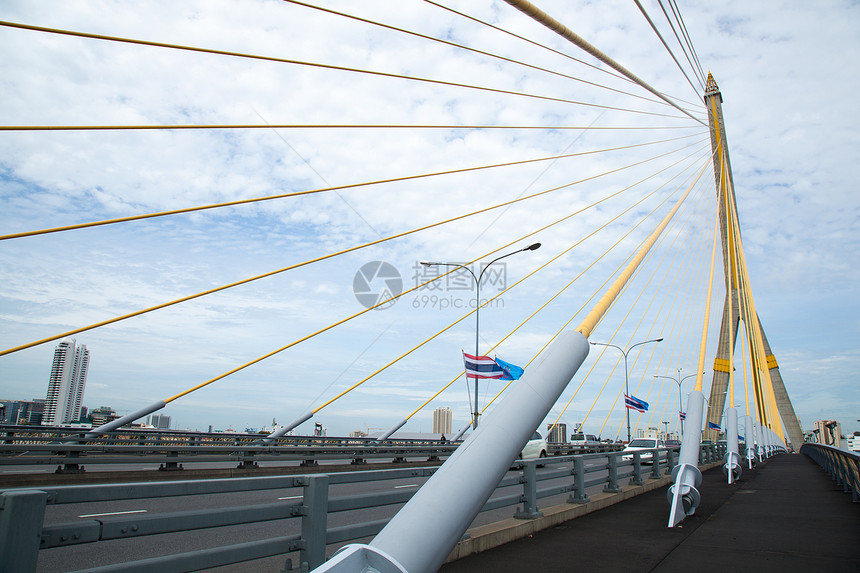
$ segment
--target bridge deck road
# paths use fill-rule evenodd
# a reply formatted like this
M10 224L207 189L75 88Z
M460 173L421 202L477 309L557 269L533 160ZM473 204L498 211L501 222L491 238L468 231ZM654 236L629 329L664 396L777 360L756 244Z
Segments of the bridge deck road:
M814 571L860 572L860 507L807 456L784 454L769 459L756 470L745 470L737 484L729 487L720 467L703 474L701 505L694 516L688 517L675 529L667 529L669 507L664 487L502 546L449 563L441 569L441 573L517 571L563 572L582 571L678 572L739 571L771 572Z

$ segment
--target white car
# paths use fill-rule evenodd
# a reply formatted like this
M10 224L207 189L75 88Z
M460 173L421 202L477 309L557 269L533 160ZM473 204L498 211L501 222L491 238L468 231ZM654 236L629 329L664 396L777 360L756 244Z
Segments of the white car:
M523 448L520 454L520 459L527 459L544 458L547 456L548 446L545 438L536 430L532 436Z
M580 433L575 433L571 435L570 444L587 448L595 448L601 445L599 440L595 435Z
M634 459L632 452L636 451L651 450L664 447L663 441L655 438L637 438L632 440L622 452L622 460L626 461ZM641 463L651 463L652 453L650 452L643 452L640 456Z

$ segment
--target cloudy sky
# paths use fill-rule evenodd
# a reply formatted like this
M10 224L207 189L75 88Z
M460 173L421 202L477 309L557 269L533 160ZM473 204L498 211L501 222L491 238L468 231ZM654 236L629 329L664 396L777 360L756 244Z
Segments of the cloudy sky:
M559 329L575 327L609 278L705 168L672 225L590 340L625 345L663 335L665 342L630 358L630 391L653 404L637 427L676 422L678 387L654 375L687 376L696 370L713 225L714 183L706 129L503 2L319 2L322 6L385 26L281 1L122 2L10 2L0 4L0 19L8 23L161 44L157 46L0 26L0 126L104 126L251 125L200 130L4 130L0 136L0 231L2 235L264 197L279 199L0 241L0 341L4 350L274 271L272 276L73 336L93 354L84 403L125 413L199 385L278 349L278 353L167 405L176 428L253 428L289 422L367 378L359 388L321 410L298 430L309 433L317 420L333 435L390 427L462 372L461 351L474 351L471 278L459 274L405 294L394 305L360 314L369 296L413 288L433 276L418 261L485 262L539 240L541 249L510 256L486 273L481 297L500 296L481 313L480 351L525 366ZM712 71L721 91L741 224L755 303L803 428L820 418L838 419L846 431L860 430L858 249L860 127L856 112L859 6L837 1L822 3L681 2L684 22L704 72ZM701 119L701 88L657 2L642 2L687 73L685 77L633 2L537 2L538 6ZM584 422L587 431L615 437L621 431L623 370L616 354L594 350L547 421ZM0 357L0 399L44 397L55 340ZM462 378L412 418L406 430L429 432L435 406L451 406L457 428L469 418L467 387ZM704 382L707 394L724 286L716 280ZM481 387L482 404L502 387L495 382ZM378 276L375 261L387 262L394 276ZM744 403L739 358L737 404Z

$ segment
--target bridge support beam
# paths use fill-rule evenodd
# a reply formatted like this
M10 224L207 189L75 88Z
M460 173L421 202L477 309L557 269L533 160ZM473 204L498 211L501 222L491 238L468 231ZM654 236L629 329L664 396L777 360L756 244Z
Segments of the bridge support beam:
M731 221L727 208L737 213L737 205L721 104L724 100L714 78L709 74L704 99L708 111L714 160L715 178L718 197L723 259L726 283L726 298L723 310L723 317L714 366L714 373L708 405L708 422L720 425L725 405L729 376L734 366L730 362L731 351L735 346L740 317L755 323L747 326L750 331L758 331L762 342L777 408L789 441L798 449L803 440L801 429L782 380L775 358L772 354L759 317L748 307L752 306L740 296L735 259L732 255L740 239L731 232ZM706 438L717 441L716 430L706 429ZM762 408L761 402L758 406L760 413Z
M559 336L509 391L482 423L367 546L355 545L344 548L343 561L351 555L366 554L370 550L375 556L386 555L390 557L389 566L397 566L410 573L431 573L437 571L465 532L525 444L566 387L588 354L589 346L586 336L576 331L568 331ZM331 560L316 571L358 571L341 568Z

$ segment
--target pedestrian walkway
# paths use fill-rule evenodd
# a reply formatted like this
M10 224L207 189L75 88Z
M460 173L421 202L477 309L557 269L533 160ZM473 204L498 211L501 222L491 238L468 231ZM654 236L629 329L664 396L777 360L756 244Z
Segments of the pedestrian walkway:
M446 564L441 573L465 573L529 571L552 572L590 571L670 572L749 571L762 572L823 571L860 572L860 504L856 504L808 456L797 454L784 454L772 458L754 470L746 470L737 484L729 486L720 467L703 473L702 502L695 515L687 518L676 528L667 528L669 508L664 487L505 545Z

